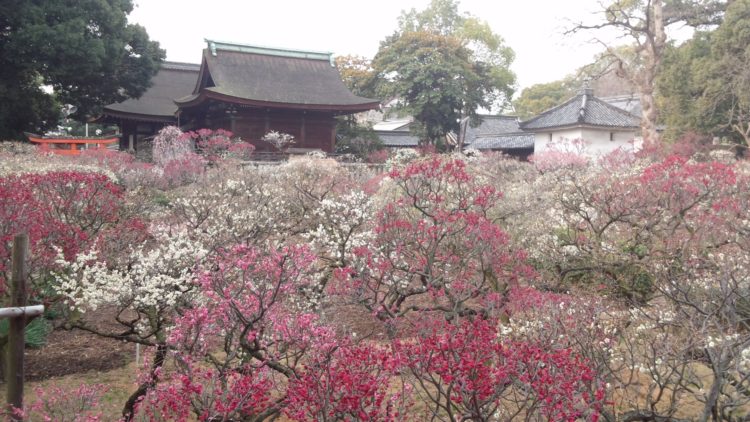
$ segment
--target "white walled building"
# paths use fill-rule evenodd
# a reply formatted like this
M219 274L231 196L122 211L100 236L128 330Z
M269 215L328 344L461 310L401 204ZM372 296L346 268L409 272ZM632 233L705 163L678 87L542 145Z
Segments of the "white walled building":
M583 141L586 147L584 153L592 155L606 154L619 148L632 149L637 145L638 140L637 135L640 125L640 119L624 110L608 103L594 96L592 89L584 89L581 93L562 104L546 111L520 124L524 132L534 133L534 149L536 153L544 151L551 144L567 143L573 141Z
M581 150L577 147L570 147L574 151L593 156L606 154L619 148L629 150L640 148L641 139L637 136L640 128L640 118L628 111L638 109L639 103L631 96L606 99L595 97L592 89L584 89L579 94L560 105L547 110L528 120L520 123L516 116L481 116L481 123L476 127L466 126L463 148L472 148L487 151L501 151L509 155L524 159L536 153L544 152L553 142L558 148L563 144L581 140L585 147ZM410 132L410 119L379 121L373 126L384 145L390 148L416 148L419 142L418 138ZM620 105L629 107L624 109Z

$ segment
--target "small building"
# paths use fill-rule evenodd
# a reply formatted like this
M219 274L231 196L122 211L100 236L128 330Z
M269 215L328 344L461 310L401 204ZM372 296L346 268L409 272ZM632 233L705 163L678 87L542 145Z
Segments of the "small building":
M259 151L273 151L274 147L261 140L268 131L285 132L295 137L294 148L332 152L335 144L336 116L356 113L378 108L379 100L355 96L345 86L334 64L332 53L273 48L206 40L208 46L203 52L201 65L188 65L165 62L153 81L152 87L141 97L105 107L104 112L105 118L120 123L123 135L122 148L137 146L138 141L153 135L164 125L177 124L185 131L204 128L229 130L254 145Z
M392 149L401 148L419 148L419 138L408 130L405 131L401 130L375 130L375 134L377 135L384 147Z
M172 125L179 125L177 114L178 108L173 100L192 93L197 82L200 69L200 65L194 64L165 61L151 81L151 85L139 99L132 98L119 103L111 104L104 107L103 114L100 120L118 125L121 133L120 150L135 150L144 139L152 136L165 126Z
M524 160L534 153L534 134L523 132L520 127L518 118L515 116L486 115L481 117L482 119L481 123L476 128L469 125L466 129L464 140L464 148L470 148L482 151L493 151L502 152L506 154Z
M465 129L463 147L465 149L471 148L483 151L491 151L502 152L508 155L524 160L534 153L534 133L524 133L520 128L518 118L514 116L482 115L480 124L474 128L466 120L463 124ZM409 119L379 121L372 126L376 134L386 148L418 148L420 139L410 131ZM457 136L452 134L453 140L457 142Z
M584 141L586 148L586 153L592 155L605 154L619 148L632 149L640 126L640 119L634 115L594 96L592 89L584 89L577 95L559 106L550 109L520 124L521 129L527 133L533 133L535 137L534 146L536 152L543 151L548 144L578 140Z

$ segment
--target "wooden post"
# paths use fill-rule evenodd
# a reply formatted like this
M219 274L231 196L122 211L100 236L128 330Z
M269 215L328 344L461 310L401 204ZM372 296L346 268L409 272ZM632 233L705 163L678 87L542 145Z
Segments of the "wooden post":
M24 367L24 357L26 314L9 319L9 324L7 358L6 374L7 402L9 407L23 409ZM10 290L12 307L26 307L26 302L27 256L29 244L28 234L21 234L14 237L12 252L12 276ZM12 420L21 421L22 417L11 415Z
M307 147L306 138L306 118L305 113L304 111L301 118L300 137L300 143L299 147Z

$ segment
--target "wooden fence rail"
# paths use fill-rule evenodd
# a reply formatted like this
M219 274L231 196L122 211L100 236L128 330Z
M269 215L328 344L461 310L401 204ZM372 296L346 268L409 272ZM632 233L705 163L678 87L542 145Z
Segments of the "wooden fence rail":
M27 318L41 315L44 311L44 305L26 306L27 296L27 288L29 239L27 234L19 234L13 239L12 256L12 274L10 287L11 307L7 308L0 308L0 318L9 318L9 329L6 356L7 360L5 369L7 401L7 409L11 420L22 421L24 416L13 413L14 409L23 409L25 329Z

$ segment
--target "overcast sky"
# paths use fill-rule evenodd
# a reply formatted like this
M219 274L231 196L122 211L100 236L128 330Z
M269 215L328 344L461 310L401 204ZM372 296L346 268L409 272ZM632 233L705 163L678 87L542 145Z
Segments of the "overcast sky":
M315 1L295 0L135 0L136 7L129 19L144 26L153 40L159 41L166 51L168 60L199 63L205 38L251 44L333 52L337 55L354 54L372 58L378 50L379 43L396 29L397 20L402 10L414 8L422 10L429 4L429 0L319 0ZM503 37L517 55L511 69L516 73L519 88L559 79L588 63L599 50L598 46L587 42L589 36L567 37L562 34L572 21L591 20L598 0L463 0L460 4L461 11L469 12L488 22L494 31Z

